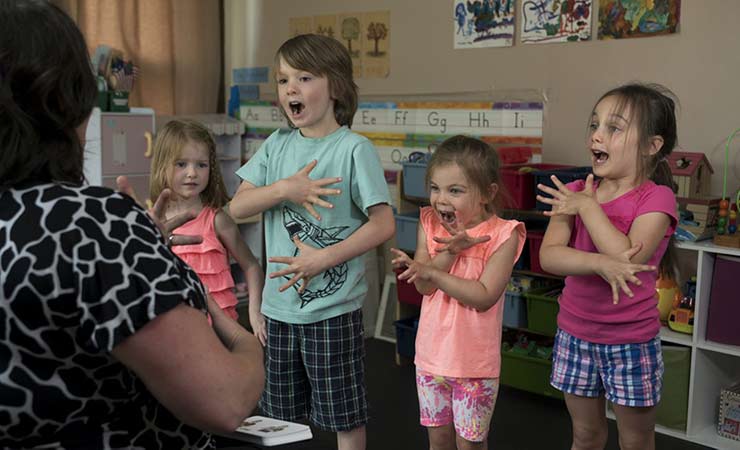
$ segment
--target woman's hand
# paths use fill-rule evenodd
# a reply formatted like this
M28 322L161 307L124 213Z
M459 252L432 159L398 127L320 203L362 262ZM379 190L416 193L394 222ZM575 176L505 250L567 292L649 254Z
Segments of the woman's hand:
M398 275L398 280L405 280L409 283L413 283L416 281L431 281L433 274L436 269L432 266L412 259L404 252L395 248L390 248L391 252L397 256L391 261L394 268L405 268L405 271Z
M310 173L317 165L317 160L313 160L307 165L292 176L279 181L279 188L283 197L296 204L301 205L308 211L310 215L318 220L322 219L313 206L316 205L326 208L333 208L332 204L320 198L320 196L331 195L339 195L342 190L325 188L324 186L340 182L343 178L337 177L314 180L309 177Z
M448 231L451 236L449 237L442 237L434 236L432 240L443 245L436 248L437 253L448 252L453 255L459 254L461 252L478 244L489 241L492 238L488 235L477 237L471 237L467 232L459 220L456 220L454 226L452 226L443 221L441 221L444 228Z
M165 189L158 197L152 208L147 209L147 213L162 233L168 246L197 244L202 242L202 237L193 235L183 235L173 234L172 231L189 221L195 218L197 214L191 211L186 212L175 216L169 219L166 218L166 209L171 193L170 189ZM119 191L131 197L140 205L145 208L147 207L139 201L133 188L129 183L126 176L119 176L116 180L117 187Z
M536 185L538 189L552 196L553 197L545 197L541 195L537 195L537 200L552 206L551 211L545 211L544 215L548 216L565 215L576 215L582 212L588 206L596 204L593 187L593 174L589 174L586 179L584 189L578 192L571 191L553 174L551 178L557 189L541 184Z
M602 254L600 261L596 268L596 272L611 286L613 301L614 305L618 303L620 290L630 297L634 295L627 283L631 283L639 286L643 283L634 275L639 272L650 271L655 271L656 267L651 265L635 264L631 262L631 258L639 252L642 247L642 243L638 243L628 250L616 257Z
M290 257L282 257L278 256L269 258L269 262L287 264L287 268L269 274L269 278L276 278L288 275L293 274L292 278L285 284L280 287L278 291L282 292L302 280L303 280L298 290L299 295L304 292L311 278L327 269L328 265L323 259L325 252L302 242L297 236L293 236L293 241L299 251L298 255Z

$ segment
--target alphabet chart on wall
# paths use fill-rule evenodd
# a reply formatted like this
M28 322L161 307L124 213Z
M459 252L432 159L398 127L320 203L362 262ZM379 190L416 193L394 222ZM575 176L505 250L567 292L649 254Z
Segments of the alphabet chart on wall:
M391 171L401 170L401 164L413 152L427 152L446 138L458 134L464 134L480 138L495 147L522 146L530 147L533 155L531 163L541 161L542 150L543 102L533 101L507 101L484 102L458 101L373 101L361 102L354 117L352 130L367 137L374 143L385 169ZM247 124L247 147L245 151L247 158L271 132L278 128L287 128L288 124L276 103L265 101L242 102L239 109L240 119Z

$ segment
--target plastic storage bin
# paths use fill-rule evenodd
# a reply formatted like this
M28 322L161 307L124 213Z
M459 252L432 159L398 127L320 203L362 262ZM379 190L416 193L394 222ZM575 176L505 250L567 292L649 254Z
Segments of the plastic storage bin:
M656 410L656 423L669 428L685 431L687 426L689 381L690 371L691 351L689 347L664 344L662 346L663 359L665 368L661 400Z
M426 160L421 162L403 162L403 194L407 197L420 198L425 199L429 197L429 193L426 187L425 177L427 166Z
M544 236L544 230L528 230L527 234L529 261L529 270L533 272L542 273L547 273L542 268L540 264L539 254Z
M419 210L394 215L396 224L396 235L398 248L408 252L416 252L417 235L417 231L419 220Z
M396 329L396 335L397 353L402 356L413 359L415 355L415 340L418 327L418 317L411 317L393 322Z
M514 353L510 351L502 351L501 363L500 380L501 384L550 397L563 399L562 393L550 386L549 381L552 363L548 360Z
M740 273L740 258L718 255L715 259L708 310L706 339L712 341L725 344L740 346L740 334L737 329L740 317L740 301L738 301L738 289L737 280Z
M503 316L503 326L511 328L527 328L527 317L526 300L521 293L507 291L505 294L505 300Z
M423 296L417 290L413 283L409 283L405 280L399 280L398 277L396 281L397 297L399 302L412 305L421 306ZM405 269L394 269L397 278Z
M533 188L537 194L548 195L539 191L536 186L542 184L554 188L556 187L550 177L553 175L557 176L562 183L566 184L579 179L585 179L588 174L592 172L591 166L586 166L582 167L572 167L564 168L544 169L533 172L533 176L534 180L533 184ZM537 201L534 206L538 210L551 210L551 205Z
M526 164L505 166L501 168L501 180L509 194L511 199L511 204L507 206L513 209L523 209L528 210L534 208L536 199L535 196L533 173L539 170L546 170L573 167L565 165L536 163L538 164Z
M562 287L544 288L524 293L527 305L527 329L532 331L550 336L554 336L557 329L558 298L562 290Z

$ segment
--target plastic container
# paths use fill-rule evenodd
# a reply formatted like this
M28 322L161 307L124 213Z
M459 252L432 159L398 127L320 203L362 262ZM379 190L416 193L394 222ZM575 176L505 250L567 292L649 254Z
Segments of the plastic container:
M540 264L539 254L544 236L544 230L528 230L527 234L529 261L529 270L533 272L542 273L547 273L542 268Z
M549 380L552 364L550 360L543 359L514 353L511 351L502 352L500 376L500 382L505 385L530 392L556 398L563 398L562 393L550 386Z
M536 194L548 196L546 193L543 193L536 188L537 184L542 184L554 188L556 187L550 177L554 174L562 183L566 184L579 179L585 179L588 174L592 172L591 166L584 166L582 167L554 168L555 169L544 169L533 172L533 188ZM534 206L538 210L551 210L551 205L537 201Z
M426 160L421 162L403 162L403 196L408 197L426 199L429 197L429 193L426 187L425 178L427 168L427 164Z
M419 210L394 215L396 224L396 236L398 248L408 252L416 252L417 236L417 232L419 220Z
M503 326L511 328L527 328L527 315L526 300L521 293L507 291L505 294L505 300L503 316Z
M400 280L397 278L396 281L397 297L399 302L412 305L421 306L423 296L417 290L413 283L409 283L405 280ZM404 271L403 269L393 269L397 277Z
M527 329L531 331L549 336L554 336L557 330L557 314L559 309L558 298L562 290L562 286L555 288L544 288L524 293L527 305Z
M501 168L501 180L509 194L511 199L511 205L506 205L513 209L519 209L530 210L534 208L536 200L535 195L533 173L540 170L547 170L573 167L568 165L536 163L534 164L526 164L505 166Z
M418 327L418 317L410 317L412 318L401 319L394 322L394 325L396 329L396 335L397 353L402 356L413 359L415 355L415 340Z
M663 377L661 400L656 410L656 423L669 428L686 431L688 411L688 396L690 369L691 353L690 347L671 345L667 345L663 342L662 349L665 371Z

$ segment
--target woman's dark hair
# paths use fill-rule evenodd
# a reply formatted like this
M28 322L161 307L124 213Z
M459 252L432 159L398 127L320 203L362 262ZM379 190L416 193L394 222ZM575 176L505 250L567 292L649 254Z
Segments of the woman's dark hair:
M83 180L83 145L76 131L88 118L97 99L97 87L84 38L72 19L57 7L44 0L0 0L0 190L28 181L56 181L80 184Z
M604 98L613 97L617 100L617 104L615 113L619 114L626 110L630 111L630 129L637 131L638 151L638 158L637 162L638 172L642 174L644 178L648 178L657 184L667 186L676 192L676 188L667 158L677 144L676 97L668 88L658 84L631 83L610 90L600 97L596 104L597 106ZM672 236L659 268L660 275L673 278L677 265L677 258L674 247L674 238ZM663 140L663 145L657 153L650 155L647 151L651 144L651 139L656 136L660 136Z
M426 174L426 186L429 187L432 175L437 168L451 164L459 166L468 180L478 191L481 196L486 199L486 211L491 214L503 205L501 199L508 195L501 181L500 168L500 163L497 152L485 142L478 139L462 135L456 135L445 140L436 148L428 164ZM490 186L495 183L499 188L495 196L491 196L489 192Z
M334 101L334 115L338 124L351 127L354 116L358 106L358 88L353 79L352 60L348 50L337 40L329 37L313 34L305 34L294 37L283 43L276 53L275 58L276 73L281 58L294 69L308 72L315 75L327 78L331 97ZM283 111L286 118L292 126L287 114Z

